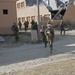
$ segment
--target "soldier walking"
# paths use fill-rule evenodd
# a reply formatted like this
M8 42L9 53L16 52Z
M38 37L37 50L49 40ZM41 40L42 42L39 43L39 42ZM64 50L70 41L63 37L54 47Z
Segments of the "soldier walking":
M65 24L62 22L60 28L61 30L60 31L61 36L63 31L65 36Z
M25 31L27 31L29 23L30 22L26 21L24 23L24 27Z
M11 28L13 32L15 37L15 41L18 41L19 40L18 31L19 33L18 27L15 22L14 22Z
M40 30L42 37L42 39L45 45L46 48L47 46L47 41L46 37L45 32L46 27L43 25L41 27L41 32Z
M22 24L19 20L18 26L19 24L19 28L21 31Z
M46 28L45 33L46 37L49 44L49 45L51 52L49 53L52 53L53 46L54 36L54 29L53 29L51 24Z

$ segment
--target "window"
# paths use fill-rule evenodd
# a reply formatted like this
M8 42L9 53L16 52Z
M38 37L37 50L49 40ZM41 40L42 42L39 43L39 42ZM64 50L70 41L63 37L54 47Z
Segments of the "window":
M39 15L39 21L42 22L42 15ZM38 20L38 15L37 18Z
M21 21L21 18L18 18L18 21Z
M40 15L40 22L42 22L42 15Z
M17 3L17 8L20 8L20 3Z
M22 17L22 22L26 21L25 20L25 17Z
M21 2L21 7L24 7L24 2Z
M34 20L35 22L35 16L31 16L31 20Z
M30 17L25 18L30 22Z
M45 16L44 14L44 21L46 21L50 20L50 14L46 14Z
M3 14L7 15L8 13L8 9L3 9Z

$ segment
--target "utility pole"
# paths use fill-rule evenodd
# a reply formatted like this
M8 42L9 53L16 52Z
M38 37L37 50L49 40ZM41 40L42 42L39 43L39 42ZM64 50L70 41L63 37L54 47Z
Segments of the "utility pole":
M40 34L41 36L40 31L40 20L39 9L39 0L37 0L37 14L38 14L37 18L38 30L38 40L40 40Z

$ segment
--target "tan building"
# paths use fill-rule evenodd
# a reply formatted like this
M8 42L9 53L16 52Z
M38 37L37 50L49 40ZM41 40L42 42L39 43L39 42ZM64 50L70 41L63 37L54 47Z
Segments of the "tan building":
M16 4L17 6L17 22L20 20L23 24L25 20L28 20L30 23L32 20L33 18L36 22L37 20L37 14L38 16L37 11L37 5L30 6L26 6L26 4L25 0L18 0ZM40 23L43 24L47 23L49 19L50 21L51 17L51 14L48 10L44 4L41 4L39 5L40 9L39 7L40 11L39 9L40 13Z
M25 20L28 20L30 23L32 20L33 18L36 22L37 20L37 5L29 6L31 7L27 6L26 7L26 3L25 0L18 0L16 4L17 6L17 22L20 20L23 24ZM54 26L58 25L61 21L62 20L67 21L65 22L70 21L71 23L75 23L75 16L74 18L75 14L75 10L73 9L75 9L75 5L71 4L69 4L65 13L62 19L54 20L52 22ZM39 12L40 10L40 25L43 25L41 24L46 25L49 19L50 21L51 19L51 14L48 10L44 4L40 4L39 6L40 8Z
M0 0L0 34L11 34L12 33L11 28L11 27L13 23L13 22L17 22L16 8L16 0Z
M66 11L62 19L65 23L70 23L72 26L74 24L75 26L75 5L73 4L68 4L67 10ZM62 20L54 20L53 23L54 25L58 25L61 21Z
M75 24L75 5L71 4L69 4L64 16L63 19L66 23L68 21Z

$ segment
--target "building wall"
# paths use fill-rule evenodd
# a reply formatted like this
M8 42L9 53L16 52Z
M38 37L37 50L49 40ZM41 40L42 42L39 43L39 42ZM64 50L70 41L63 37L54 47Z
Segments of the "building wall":
M16 8L16 0L0 0L0 34L12 34L11 25L12 27L13 22L17 22Z
M75 23L75 5L71 4L70 3L65 14L63 18L63 20L67 22L68 21L72 23Z
M17 22L20 20L23 24L26 19L27 21L28 16L29 18L29 22L33 21L32 20L32 18L36 18L33 20L37 21L37 14L38 16L37 11L37 5L30 6L26 6L26 3L24 3L24 7L21 7L21 3L26 1L25 0L21 0L17 1L16 5L20 4L19 8L17 5ZM46 7L46 6L43 5L45 4L40 4L39 7L40 11L39 9L40 15L40 23L43 24L45 23L43 22L49 22L47 21L51 19L51 14ZM24 17L24 21L23 19Z

